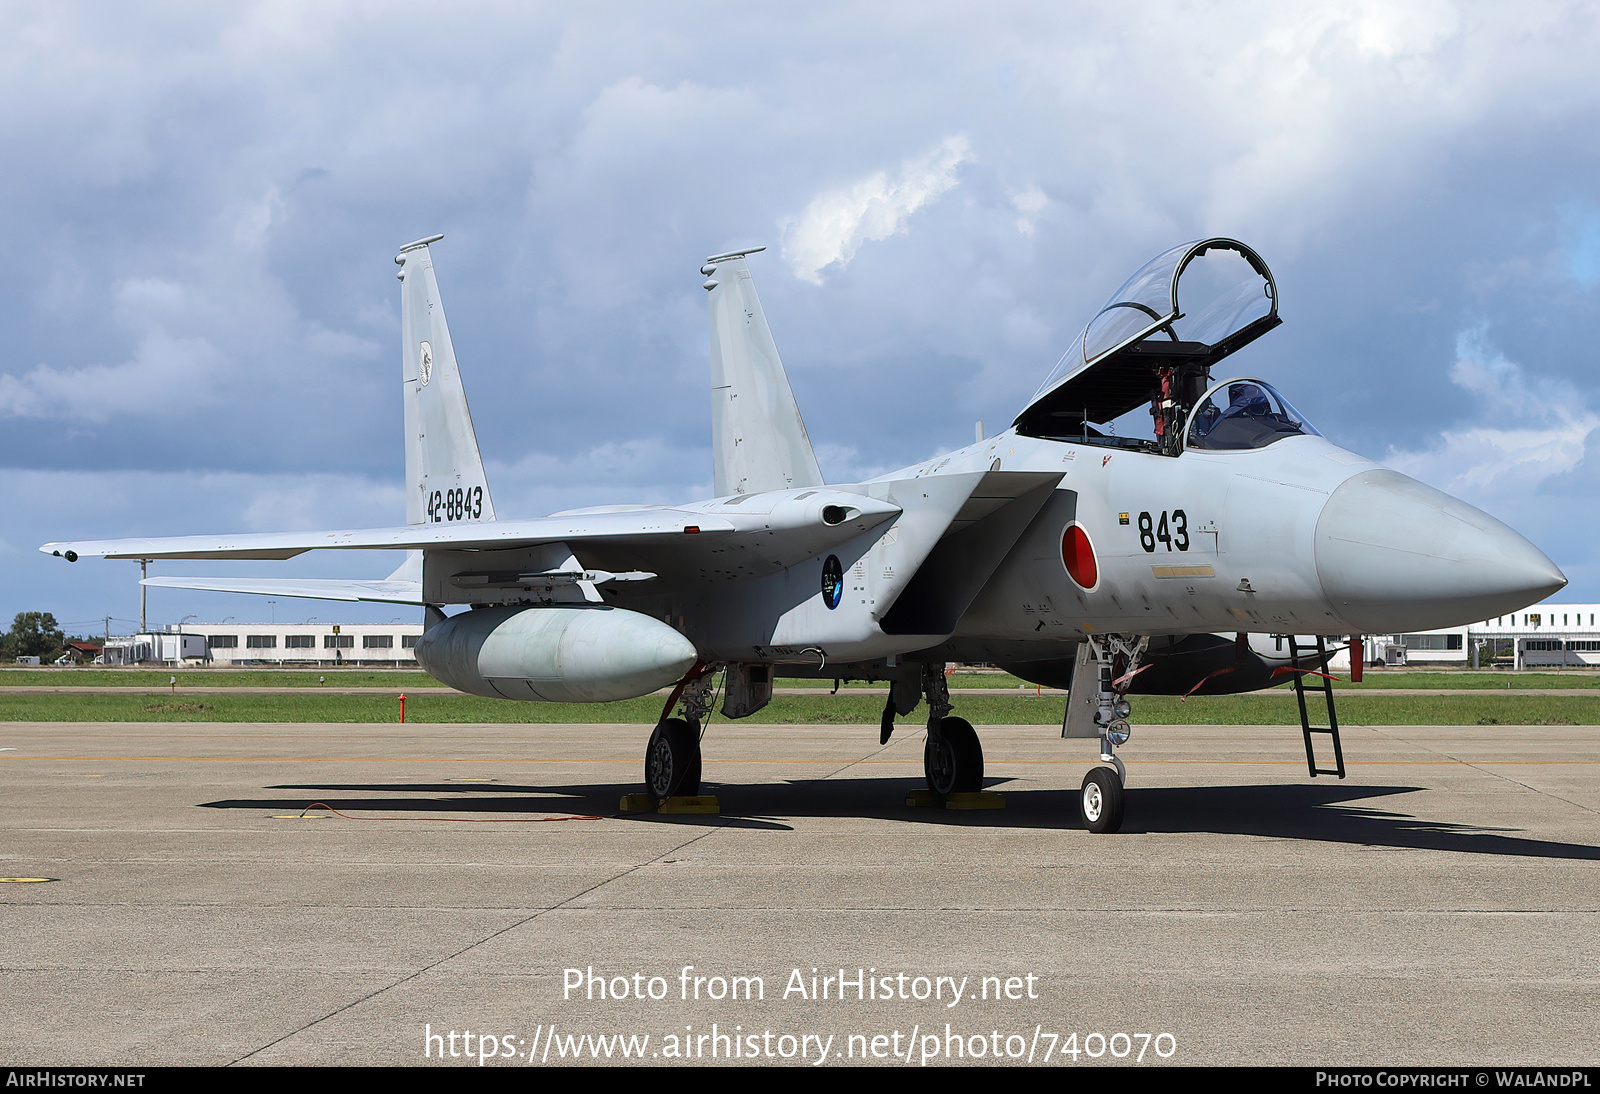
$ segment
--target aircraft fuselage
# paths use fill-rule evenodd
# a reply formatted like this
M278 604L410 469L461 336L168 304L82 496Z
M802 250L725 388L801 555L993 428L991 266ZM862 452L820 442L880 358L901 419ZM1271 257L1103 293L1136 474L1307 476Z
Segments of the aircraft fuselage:
M1222 632L1337 634L1410 631L1456 625L1518 608L1563 583L1559 570L1520 535L1474 508L1313 435L1287 437L1263 449L1222 452L1187 451L1175 457L1134 449L1023 436L1011 431L856 486L839 487L906 507L896 519L866 529L826 554L762 572L727 570L640 606L681 626L707 660L859 662L947 643L952 654L977 661L1064 656L1090 633L1191 634ZM1060 474L1060 481L948 632L886 633L883 623L904 584L903 553L920 498L990 470ZM689 508L754 510L780 504L796 490L708 501ZM837 560L837 594L829 584L828 559ZM1073 549L1080 551L1077 573L1068 566Z

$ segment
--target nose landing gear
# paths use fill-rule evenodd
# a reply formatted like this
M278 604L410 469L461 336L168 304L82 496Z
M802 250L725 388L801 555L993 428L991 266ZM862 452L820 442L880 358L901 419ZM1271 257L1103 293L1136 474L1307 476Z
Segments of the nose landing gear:
M1086 774L1080 790L1080 811L1085 826L1091 833L1119 832L1123 820L1124 806L1123 780L1116 771L1106 767L1095 767Z
M1099 738L1101 764L1087 772L1080 789L1080 815L1087 830L1097 833L1120 831L1124 815L1126 768L1114 750L1129 740L1132 728L1127 720L1132 708L1125 696L1128 681L1141 670L1138 664L1148 644L1147 636L1091 635L1079 649L1063 723L1063 738Z

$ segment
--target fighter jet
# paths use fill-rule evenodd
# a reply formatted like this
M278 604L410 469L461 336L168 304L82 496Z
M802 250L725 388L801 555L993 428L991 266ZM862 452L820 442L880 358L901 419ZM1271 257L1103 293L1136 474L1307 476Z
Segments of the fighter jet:
M690 504L601 506L531 519L497 519L434 274L431 236L400 249L407 524L395 528L48 543L41 550L68 559L285 559L312 550L407 549L408 562L388 578L369 582L152 577L147 585L422 605L426 626L415 655L431 676L465 693L523 701L606 702L672 689L645 748L645 788L656 800L699 792L702 730L721 673L723 715L744 719L765 707L777 678L808 677L887 684L880 739L925 702L927 788L940 797L981 789L984 757L975 727L954 713L944 671L950 662L993 662L1030 681L1069 687L1062 736L1098 740L1100 757L1081 785L1081 816L1091 831L1116 831L1123 821L1126 769L1115 750L1129 739L1132 694L1234 691L1295 682L1310 772L1344 775L1330 688L1328 726L1311 726L1303 677L1326 670L1329 638L1441 628L1505 614L1547 597L1567 582L1553 562L1511 528L1463 502L1329 442L1275 387L1257 378L1214 379L1222 360L1279 325L1277 283L1255 250L1220 237L1178 245L1144 264L1101 308L1008 429L946 454L864 482L826 484L752 281L750 250L713 255L699 268L710 309L714 498ZM1311 734L1332 733L1337 767L1318 766Z

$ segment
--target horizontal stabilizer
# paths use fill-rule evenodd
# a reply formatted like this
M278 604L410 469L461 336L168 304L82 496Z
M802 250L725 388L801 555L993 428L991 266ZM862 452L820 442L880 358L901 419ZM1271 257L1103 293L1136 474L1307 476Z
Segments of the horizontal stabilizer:
M81 557L141 559L286 559L315 549L491 549L563 541L650 539L696 534L714 534L734 531L734 525L726 519L688 510L657 508L617 513L603 513L513 521L479 521L323 532L250 533L227 536L191 536L48 543L39 550L71 560Z
M159 577L144 579L141 584L147 586L206 591L354 602L365 602L422 605L421 581L389 580L352 581L346 580L252 578L211 579L207 578Z

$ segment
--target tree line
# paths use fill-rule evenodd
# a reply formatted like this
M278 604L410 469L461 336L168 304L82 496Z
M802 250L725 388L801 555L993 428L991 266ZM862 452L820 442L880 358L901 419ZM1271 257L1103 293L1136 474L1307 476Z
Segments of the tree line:
M21 612L16 615L9 631L0 636L0 661L14 661L19 658L38 656L42 663L58 658L69 641L91 642L98 648L101 643L92 638L69 637L64 634L51 612Z

